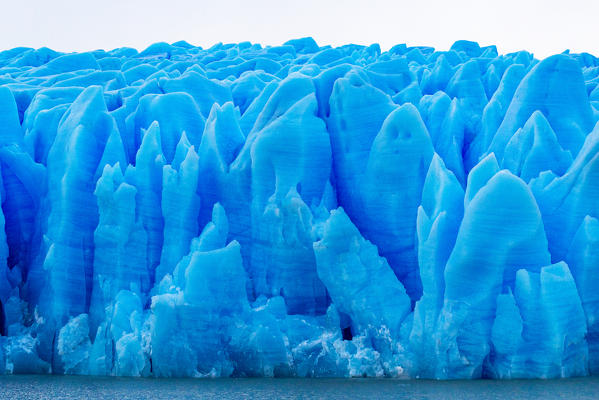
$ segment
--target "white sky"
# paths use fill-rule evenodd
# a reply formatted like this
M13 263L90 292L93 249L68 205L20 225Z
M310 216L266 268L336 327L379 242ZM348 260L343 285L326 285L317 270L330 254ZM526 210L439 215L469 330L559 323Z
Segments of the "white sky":
M45 46L62 51L78 51L126 46L142 49L154 42L183 40L206 47L220 41L225 43L249 40L263 44L278 45L291 38L313 36L320 45L362 44L379 43L384 51L398 42L413 45L430 45L442 50L447 50L456 39L476 40L482 45L496 44L501 54L526 48L540 58L569 49L577 52L586 51L599 56L599 0L360 0L277 0L0 0L0 50L20 46L40 47Z

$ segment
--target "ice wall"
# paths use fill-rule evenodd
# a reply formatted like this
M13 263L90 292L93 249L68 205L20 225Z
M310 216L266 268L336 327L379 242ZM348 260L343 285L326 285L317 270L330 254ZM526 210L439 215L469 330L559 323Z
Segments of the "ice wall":
M302 38L277 46L220 43L206 50L185 42L157 43L140 52L132 48L65 54L46 49L18 48L0 52L0 373L48 373L171 377L190 376L379 376L444 379L561 377L599 374L599 60L589 54L559 54L540 61L525 51L500 56L495 47L459 40L448 51L398 45L383 53L378 45L319 46L312 38Z

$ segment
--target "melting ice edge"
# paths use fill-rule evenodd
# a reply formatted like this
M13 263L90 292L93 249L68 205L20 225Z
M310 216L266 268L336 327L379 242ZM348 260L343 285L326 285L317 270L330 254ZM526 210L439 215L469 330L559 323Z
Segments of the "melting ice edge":
M496 49L461 40L448 51L398 45L383 53L378 46L320 47L306 37L272 48L246 42L202 49L183 42L154 44L140 53L132 48L65 54L46 49L19 48L0 52L0 157L2 210L0 221L0 373L38 373L158 376L399 376L442 379L471 378L566 377L599 373L599 124L599 60L589 54L561 54L539 61L526 51L499 56Z

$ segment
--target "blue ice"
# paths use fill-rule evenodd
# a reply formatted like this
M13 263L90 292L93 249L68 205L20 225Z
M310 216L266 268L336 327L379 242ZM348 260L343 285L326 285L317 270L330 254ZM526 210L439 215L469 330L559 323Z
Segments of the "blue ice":
M526 51L500 55L495 47L459 40L447 51L399 45L383 52L378 45L321 46L307 37L276 46L220 43L206 49L183 42L154 44L141 52L130 48L66 54L46 49L17 48L0 53L0 372L172 377L277 376L320 377L380 376L437 379L573 377L599 372L599 58L566 52L540 61Z

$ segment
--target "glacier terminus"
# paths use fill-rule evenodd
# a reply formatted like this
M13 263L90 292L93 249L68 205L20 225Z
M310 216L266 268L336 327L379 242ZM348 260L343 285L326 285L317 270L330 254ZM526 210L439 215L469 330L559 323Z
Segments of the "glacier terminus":
M207 50L184 42L154 44L140 52L131 48L65 54L46 48L15 48L0 53L0 374L64 374L163 377L394 377L448 379L495 378L555 378L599 374L599 57L567 52L539 60L527 51L500 55L495 47L460 40L445 52L422 46L397 45L383 52L378 45L320 46L310 37L271 47L251 43L217 44Z

